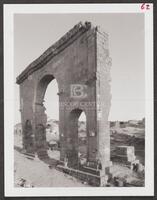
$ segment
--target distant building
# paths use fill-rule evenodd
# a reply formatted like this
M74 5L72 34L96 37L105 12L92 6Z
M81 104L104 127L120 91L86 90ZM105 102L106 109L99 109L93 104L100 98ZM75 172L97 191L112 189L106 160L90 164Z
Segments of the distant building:
M115 122L114 121L110 121L110 127L114 127L115 126Z
M137 120L129 120L128 123L130 125L138 125L139 123L139 121Z
M144 128L145 126L145 118L141 119L143 120L139 120L138 125L139 128Z
M142 119L142 123L145 127L145 118Z
M59 141L59 132L58 121L56 120L50 119L52 120L48 120L46 130L46 138L47 142L53 141L54 143L58 141Z
M145 126L145 118L141 119L143 120L130 120L128 121L128 125L133 127L144 128Z
M123 121L111 121L110 123L110 127L117 128L125 128L127 123Z
M125 128L127 126L127 122L121 121L119 123L119 127L121 128Z
M22 125L23 124L19 123L15 125L14 128L14 134L21 135L22 135Z

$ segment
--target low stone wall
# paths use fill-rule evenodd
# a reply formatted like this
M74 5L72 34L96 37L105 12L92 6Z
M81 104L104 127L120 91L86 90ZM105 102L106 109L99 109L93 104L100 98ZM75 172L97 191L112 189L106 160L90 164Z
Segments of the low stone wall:
M61 165L57 165L56 168L56 169L72 176L84 182L86 182L90 185L95 186L100 186L101 183L100 176L89 173L74 169L66 167Z
M126 165L131 166L131 163L135 161L136 159L135 152L135 148L132 146L117 146L115 150L113 155L111 156L112 160L112 161L117 162L119 162Z
M100 170L95 169L90 167L84 166L83 166L78 169L81 171L82 171L92 174L99 176L100 176Z

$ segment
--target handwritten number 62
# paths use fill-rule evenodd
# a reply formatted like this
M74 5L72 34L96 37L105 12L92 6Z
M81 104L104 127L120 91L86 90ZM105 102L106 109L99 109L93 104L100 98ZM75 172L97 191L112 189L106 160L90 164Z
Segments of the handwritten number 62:
M144 2L141 6L141 9L144 10L149 10L150 9L150 5L145 3Z

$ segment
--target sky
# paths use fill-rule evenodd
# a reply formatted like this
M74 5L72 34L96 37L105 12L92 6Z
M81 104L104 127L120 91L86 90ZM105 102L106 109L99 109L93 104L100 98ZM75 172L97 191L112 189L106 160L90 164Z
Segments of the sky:
M101 26L104 31L108 33L109 37L109 47L110 57L112 58L111 75L111 92L112 96L110 113L109 116L109 120L115 121L116 120L120 120L124 121L134 119L142 119L145 115L145 74L144 51L144 15L139 13L126 14L122 13L118 14L113 13L95 14L90 13L86 14L14 14L14 78L16 83L16 77L33 61L38 57L49 47L80 21L90 21L92 24ZM57 97L58 87L54 79L48 86L45 96L45 105L47 110L46 112L49 118L58 119L58 95ZM20 122L19 101L19 87L15 82L15 123Z

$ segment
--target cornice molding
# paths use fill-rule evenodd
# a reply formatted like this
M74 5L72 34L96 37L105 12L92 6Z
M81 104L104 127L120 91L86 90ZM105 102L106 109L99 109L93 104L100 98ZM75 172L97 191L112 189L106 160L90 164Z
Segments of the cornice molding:
M87 22L83 23L81 22L76 25L70 30L62 37L55 43L51 46L39 57L35 60L16 78L16 82L17 84L21 84L24 80L28 78L28 76L32 74L35 71L41 68L55 56L65 49L65 48L73 42L81 35L87 31L92 28L92 26L90 22Z

